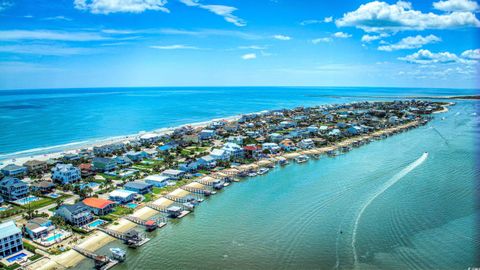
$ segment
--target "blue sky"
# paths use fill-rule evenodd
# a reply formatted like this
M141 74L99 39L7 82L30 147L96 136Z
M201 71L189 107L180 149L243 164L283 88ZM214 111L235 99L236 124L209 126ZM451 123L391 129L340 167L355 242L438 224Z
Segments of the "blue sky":
M477 88L478 84L476 80L480 59L479 40L479 3L471 0L379 1L245 0L0 0L0 89L141 86L371 86Z

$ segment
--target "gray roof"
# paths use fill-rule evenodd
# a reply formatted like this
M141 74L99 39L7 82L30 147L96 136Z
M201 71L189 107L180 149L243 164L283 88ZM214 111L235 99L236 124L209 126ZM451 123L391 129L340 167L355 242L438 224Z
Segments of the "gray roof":
M124 187L127 187L137 189L141 189L148 188L152 187L152 185L144 182L142 181L132 181L134 182L129 182L124 185Z
M6 221L8 222L1 223L0 226L0 239L16 234L21 233L21 230L15 225L14 221Z

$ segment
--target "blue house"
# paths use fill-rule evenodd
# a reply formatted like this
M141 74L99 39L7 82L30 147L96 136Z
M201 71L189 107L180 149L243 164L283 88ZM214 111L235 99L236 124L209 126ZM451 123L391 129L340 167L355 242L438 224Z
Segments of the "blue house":
M148 158L148 154L146 152L142 151L134 152L135 151L130 151L125 154L125 156L129 158L131 161L136 162L142 161L144 159Z
M119 165L124 166L128 166L132 164L133 164L132 160L126 156L118 156L114 158L114 161Z
M352 126L348 128L347 131L350 135L356 135L360 133L361 133L362 129L361 127L357 126Z
M10 201L14 201L28 196L29 190L29 188L27 184L17 178L10 177L6 177L0 181L0 194L5 200Z
M55 215L62 217L66 222L75 226L82 226L87 224L93 220L93 216L89 208L82 202L77 203L72 205L62 205L57 211L56 209Z
M14 164L10 164L1 169L1 173L2 172L4 176L19 177L20 177L26 174L27 172L27 168L22 166L19 166Z
M153 185L142 181L132 181L134 182L129 182L124 185L124 189L126 190L135 192L139 194L146 194L151 192Z
M170 142L166 144L161 146L158 146L157 149L159 152L163 152L168 151L172 149L176 149L178 146L179 145L173 142Z

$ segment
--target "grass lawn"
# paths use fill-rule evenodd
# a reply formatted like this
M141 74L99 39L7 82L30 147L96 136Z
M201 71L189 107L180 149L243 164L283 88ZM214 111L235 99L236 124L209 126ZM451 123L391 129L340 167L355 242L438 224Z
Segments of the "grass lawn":
M29 208L34 209L38 209L45 206L49 205L55 202L53 199L49 198L40 198L40 200L32 202L28 204L21 206L21 208L27 209Z
M15 215L20 214L24 212L24 209L21 208L17 206L13 206L8 209L9 210L1 211L0 214L0 219L2 218L6 218Z
M128 215L133 213L134 210L130 208L120 206L116 206L114 209L114 211L110 214L108 215L123 216Z
M153 194L149 193L144 195L145 199L143 202L150 202L152 201L157 197Z

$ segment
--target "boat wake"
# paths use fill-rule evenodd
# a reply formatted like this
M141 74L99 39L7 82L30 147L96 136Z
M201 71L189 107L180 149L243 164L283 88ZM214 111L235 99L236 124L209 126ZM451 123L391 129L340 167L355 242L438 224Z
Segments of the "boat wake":
M422 156L412 163L396 174L385 183L370 197L368 199L365 203L361 208L355 220L352 235L352 240L351 245L353 250L354 262L354 266L356 266L358 262L358 255L356 249L356 237L359 223L362 216L365 211L372 202L392 186L404 177L409 173L419 166L426 160L428 156L428 152L424 152Z

